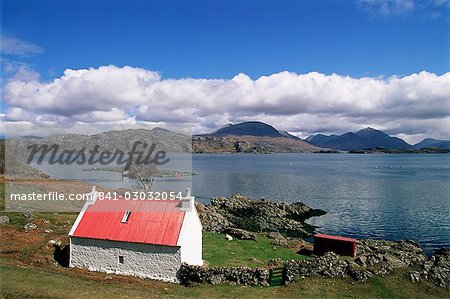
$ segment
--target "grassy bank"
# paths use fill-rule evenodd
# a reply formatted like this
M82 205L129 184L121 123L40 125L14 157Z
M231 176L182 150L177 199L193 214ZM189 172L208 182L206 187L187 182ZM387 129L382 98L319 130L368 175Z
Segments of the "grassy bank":
M63 269L59 271L45 270L32 267L25 268L12 265L2 265L0 268L2 275L1 295L5 298L88 298L92 297L101 298L159 298L180 298L184 297L211 298L312 298L380 298L448 298L448 292L426 282L410 283L403 272L388 277L374 279L370 282L361 284L354 284L348 279L313 279L309 278L286 286L274 287L269 288L225 285L198 285L190 288L168 283L97 273L89 273L81 270Z
M216 234L207 232L203 232L203 257L208 263L209 267L230 266L243 266L258 267L265 266L270 259L279 258L284 260L291 259L303 259L307 256L299 255L293 250L286 248L272 245L267 237L258 234L256 241L248 240L240 240L235 238L231 241L226 240L223 234Z

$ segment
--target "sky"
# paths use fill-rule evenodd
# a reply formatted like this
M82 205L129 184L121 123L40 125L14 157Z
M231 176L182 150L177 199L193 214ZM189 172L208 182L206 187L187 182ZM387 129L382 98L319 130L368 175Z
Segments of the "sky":
M64 132L95 133L106 130L139 127L165 126L199 133L210 132L226 124L249 120L260 120L302 137L318 133L343 133L371 126L414 143L426 137L449 139L450 111L450 0L322 0L275 1L256 0L113 1L38 1L2 0L1 7L2 130L9 135L45 135Z

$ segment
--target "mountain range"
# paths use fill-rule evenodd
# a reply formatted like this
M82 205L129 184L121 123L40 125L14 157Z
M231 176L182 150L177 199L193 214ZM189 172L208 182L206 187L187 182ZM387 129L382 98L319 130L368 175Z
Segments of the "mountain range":
M304 140L285 131L281 131L270 125L257 121L250 121L236 124L229 124L211 133L194 135L191 140L189 136L178 134L162 128L155 128L151 130L139 129L131 129L119 131L110 131L92 135L74 134L62 134L43 137L35 136L27 136L11 139L10 144L18 149L16 153L23 153L25 148L31 144L58 144L61 149L77 149L81 146L91 149L96 145L100 145L100 150L109 149L118 149L126 152L130 150L134 141L142 141L156 143L160 149L170 152L220 153L231 153L238 152L247 153L304 152L309 153L316 152L349 151L372 149L379 149L398 150L410 152L426 148L433 148L441 150L450 150L450 141L446 140L426 139L414 145L409 144L400 138L392 137L381 131L371 128L363 129L357 132L350 132L340 135L327 135L319 134L310 136Z
M322 147L349 151L378 148L402 150L410 150L427 148L450 149L450 141L431 139L426 139L416 144L412 145L397 137L392 137L381 131L369 127L356 132L350 132L340 135L327 135L319 134L308 137L306 140L312 144Z
M427 138L414 145L414 148L418 149L425 148L433 148L446 149L450 149L450 140L438 140L430 138Z
M393 137L381 131L369 127L356 132L350 132L340 135L327 135L319 134L310 136L304 140L285 131L278 130L272 126L258 121L251 121L235 124L229 124L209 134L196 135L198 136L223 137L247 138L251 137L256 138L270 138L270 140L287 138L292 140L303 141L322 149L332 149L336 150L349 151L381 148L385 149L406 150L418 150L425 148L450 149L450 141L431 139L426 139L416 144L412 145L397 137Z
M359 150L380 147L390 149L413 149L413 146L401 139L396 137L392 137L378 130L371 128L366 128L354 133L350 132L340 135L334 135L328 136L320 134L308 137L307 140L312 144L322 147L343 150Z

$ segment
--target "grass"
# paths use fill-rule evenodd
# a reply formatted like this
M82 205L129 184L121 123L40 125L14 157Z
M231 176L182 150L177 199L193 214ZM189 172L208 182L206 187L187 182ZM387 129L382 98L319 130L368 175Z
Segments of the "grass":
M230 266L243 266L258 267L265 266L270 259L279 258L284 260L291 259L303 259L308 257L296 253L291 249L272 245L267 237L258 234L256 241L248 240L240 240L235 238L231 241L226 240L223 234L218 234L207 232L203 232L203 257L208 263L209 267Z
M274 287L257 287L222 285L198 285L190 288L163 282L127 277L70 269L49 270L30 267L25 268L12 265L1 265L0 269L2 277L1 296L5 298L88 298L92 297L101 298L156 298L160 297L167 298L283 298L448 298L448 290L440 289L426 282L410 283L403 272L396 275L374 280L370 282L361 284L354 284L348 279L314 279L308 278L286 286Z

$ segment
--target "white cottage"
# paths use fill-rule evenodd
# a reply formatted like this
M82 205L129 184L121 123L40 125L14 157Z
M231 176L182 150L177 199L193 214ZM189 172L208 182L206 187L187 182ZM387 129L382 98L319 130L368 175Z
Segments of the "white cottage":
M186 196L181 200L98 200L94 187L92 200L87 201L77 218L69 234L70 244L70 257L69 266L84 268L95 271L135 276L173 282L178 282L177 274L182 262L193 265L202 265L202 226L194 204L194 198L188 189Z

